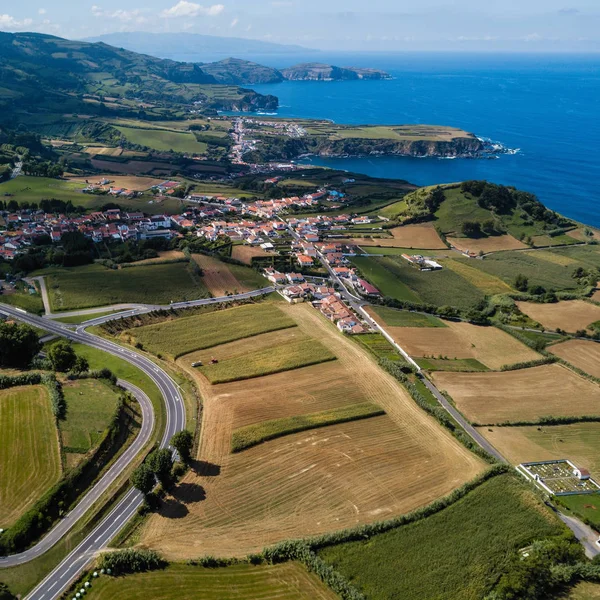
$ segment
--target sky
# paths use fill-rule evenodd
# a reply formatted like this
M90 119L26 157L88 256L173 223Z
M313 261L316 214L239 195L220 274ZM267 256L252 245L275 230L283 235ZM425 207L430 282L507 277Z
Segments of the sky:
M23 2L0 1L0 31L37 31L77 39L115 32L132 31L163 32L189 32L221 36L249 38L327 50L373 51L435 50L518 51L600 51L600 0L417 0L278 0L204 0L200 3L190 0L27 0Z

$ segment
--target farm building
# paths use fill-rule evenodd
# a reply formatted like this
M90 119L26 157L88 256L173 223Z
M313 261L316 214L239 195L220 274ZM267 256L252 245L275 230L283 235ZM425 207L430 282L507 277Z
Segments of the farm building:
M380 291L375 287L366 281L362 279L358 279L358 283L357 285L360 290L367 295L372 296L381 296Z

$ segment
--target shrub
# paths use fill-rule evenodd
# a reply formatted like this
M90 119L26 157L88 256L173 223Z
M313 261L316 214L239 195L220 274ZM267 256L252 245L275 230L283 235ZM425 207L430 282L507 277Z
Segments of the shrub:
M42 381L47 388L49 393L53 414L58 419L64 419L66 415L66 411L67 407L61 383L56 378L54 374L47 374L42 377Z
M103 554L99 562L99 569L111 569L111 574L116 575L157 570L165 568L168 564L158 553L153 550L127 549Z

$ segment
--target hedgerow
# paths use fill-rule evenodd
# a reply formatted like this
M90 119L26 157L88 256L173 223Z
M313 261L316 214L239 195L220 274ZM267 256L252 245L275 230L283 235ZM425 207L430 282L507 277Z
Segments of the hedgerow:
M107 570L110 569L112 575L117 575L163 569L168 565L167 561L162 558L155 550L133 549L131 548L103 554L99 562L99 568Z
M52 408L52 411L55 417L60 420L65 418L67 406L62 387L62 385L56 378L55 374L46 374L42 376L42 382L48 390Z
M0 375L0 389L7 389L13 387L31 385L39 385L42 381L42 375L39 373L30 373L30 372L13 376L5 375Z

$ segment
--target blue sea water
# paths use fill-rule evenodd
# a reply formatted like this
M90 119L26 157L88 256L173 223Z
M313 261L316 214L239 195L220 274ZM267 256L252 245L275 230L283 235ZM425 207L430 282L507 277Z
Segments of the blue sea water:
M455 126L521 151L515 156L504 155L496 160L448 160L395 157L336 159L312 158L309 163L350 170L374 176L405 179L420 186L469 179L485 179L535 192L546 205L582 222L600 226L600 55L468 54L407 53L391 55L373 53L308 56L254 57L279 68L304 60L327 62L343 66L367 66L386 70L395 78L390 81L298 82L251 86L258 91L280 97L279 116L329 119L343 124L437 124Z

